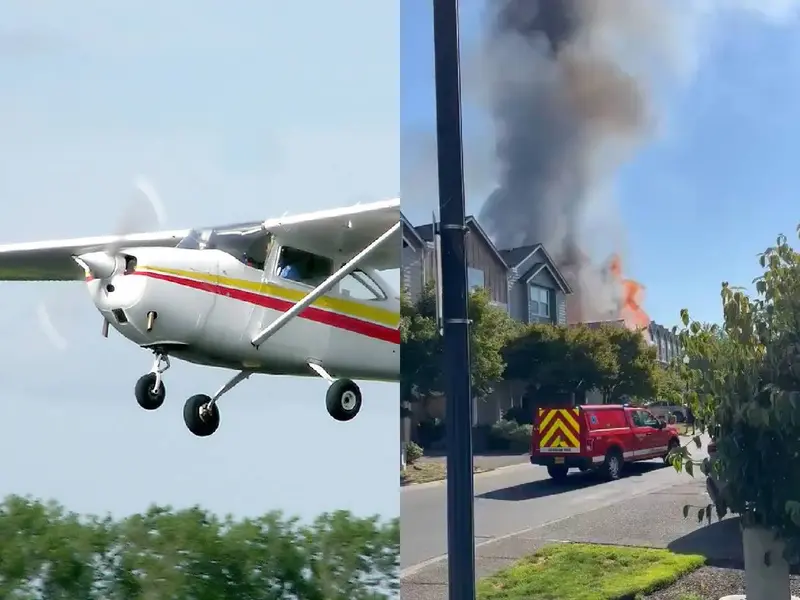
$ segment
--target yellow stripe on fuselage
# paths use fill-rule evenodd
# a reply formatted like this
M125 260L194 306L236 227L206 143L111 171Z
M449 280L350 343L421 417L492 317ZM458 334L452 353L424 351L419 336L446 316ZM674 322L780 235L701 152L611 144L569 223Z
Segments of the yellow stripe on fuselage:
M227 287L241 290L294 302L299 302L308 294L302 291L280 286L276 284L229 277L169 268L145 266L138 266L136 271L150 271ZM314 307L369 321L393 328L398 328L400 320L400 314L386 309L348 300L324 296L311 303Z

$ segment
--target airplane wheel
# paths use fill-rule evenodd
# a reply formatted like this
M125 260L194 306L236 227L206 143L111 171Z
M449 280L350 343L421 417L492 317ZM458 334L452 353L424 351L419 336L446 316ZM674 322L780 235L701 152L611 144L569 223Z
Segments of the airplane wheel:
M148 373L141 377L137 382L135 386L135 396L138 403L144 410L154 410L160 408L164 402L166 393L165 385L162 379L158 391L154 391L157 376L153 373Z
M196 395L189 398L185 403L183 413L186 426L193 434L199 437L206 437L211 435L218 429L220 421L220 415L218 407L215 403L207 413L202 409L211 402L211 397L204 395Z
M338 421L348 421L354 418L360 410L362 402L361 392L357 384L351 380L347 379L340 379L333 382L328 389L326 396L326 406L329 413L332 417Z

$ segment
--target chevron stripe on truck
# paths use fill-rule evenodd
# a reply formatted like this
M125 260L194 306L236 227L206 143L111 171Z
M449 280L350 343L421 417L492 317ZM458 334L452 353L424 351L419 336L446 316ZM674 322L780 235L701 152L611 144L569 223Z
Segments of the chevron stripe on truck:
M537 417L538 449L540 453L580 453L580 429L579 420L580 408L539 408Z

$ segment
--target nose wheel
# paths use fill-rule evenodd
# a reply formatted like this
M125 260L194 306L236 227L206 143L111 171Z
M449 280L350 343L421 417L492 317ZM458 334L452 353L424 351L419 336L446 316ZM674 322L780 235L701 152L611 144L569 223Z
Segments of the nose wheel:
M135 396L138 404L144 409L150 411L158 409L163 405L166 395L166 391L162 376L165 371L171 366L167 355L162 353L156 353L156 358L150 373L143 375L137 382L135 386Z
M357 415L360 410L362 402L362 397L360 389L356 383L349 379L339 379L334 381L329 387L326 396L326 407L330 415L336 420L341 422L351 420Z
M157 377L155 373L148 373L141 377L137 382L135 386L135 396L138 404L144 409L149 411L158 409L163 405L166 394L166 390L163 382L158 382Z

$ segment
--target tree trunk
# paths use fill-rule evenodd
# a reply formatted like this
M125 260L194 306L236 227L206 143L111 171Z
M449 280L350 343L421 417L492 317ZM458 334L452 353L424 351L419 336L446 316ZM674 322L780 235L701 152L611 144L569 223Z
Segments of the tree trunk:
M789 570L789 565L783 556L784 544L781 540L776 539L773 531L762 527L742 527L742 539L745 569L745 588L747 600L791 600ZM764 559L768 553L768 560Z

